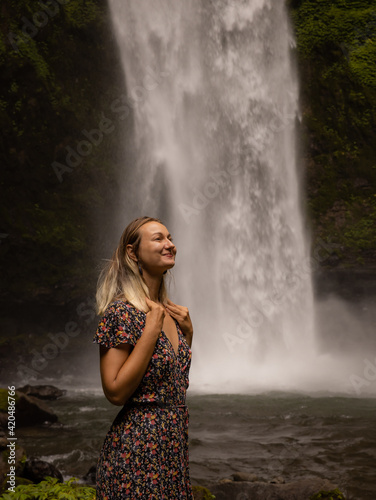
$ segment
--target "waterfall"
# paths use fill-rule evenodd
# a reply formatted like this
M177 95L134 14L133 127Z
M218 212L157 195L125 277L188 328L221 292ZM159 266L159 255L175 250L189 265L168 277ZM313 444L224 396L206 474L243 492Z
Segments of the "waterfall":
M294 44L284 1L268 0L109 0L114 27L120 50L127 89L126 102L132 110L132 151L127 151L123 177L120 181L124 187L124 226L133 216L148 215L161 217L173 235L178 251L171 294L173 301L189 306L195 329L191 383L192 388L217 392L277 388L293 388L309 382L312 371L309 366L315 355L314 313L308 243L301 210L299 180L301 167L296 160L296 122L299 118L298 84L291 55Z

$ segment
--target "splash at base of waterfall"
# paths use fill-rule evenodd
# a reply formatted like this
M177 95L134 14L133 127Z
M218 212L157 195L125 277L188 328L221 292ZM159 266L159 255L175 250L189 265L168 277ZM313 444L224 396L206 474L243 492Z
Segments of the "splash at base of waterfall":
M357 373L362 374L361 365L350 355L339 358L329 354L311 355L289 358L278 357L264 362L254 362L241 365L241 372L237 358L233 359L229 355L227 361L219 361L217 365L209 361L206 365L203 359L195 360L196 353L194 348L194 359L191 370L190 383L190 392L194 393L219 394L263 394L272 391L278 391L290 393L303 393L313 395L317 393L324 394L340 394L353 397L360 395L364 397L374 394L374 388L365 382L360 382Z

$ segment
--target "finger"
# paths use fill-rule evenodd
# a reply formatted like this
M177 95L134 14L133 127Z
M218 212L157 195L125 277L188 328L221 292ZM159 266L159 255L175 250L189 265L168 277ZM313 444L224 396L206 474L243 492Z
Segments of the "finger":
M175 304L170 301L167 301L169 302L165 304L165 307L169 309L170 310L177 312L180 311L180 307L182 307Z
M168 310L170 312L178 313L178 309L170 306L166 304L165 306L166 310Z
M151 300L147 297L145 297L146 306L147 306L149 310L147 311L150 312L152 310L153 306L153 304Z
M189 313L188 309L182 306L177 306L173 307L167 306L167 310L170 312L172 312L179 317L184 320L189 318Z
M173 317L176 317L177 316L177 312L170 308L171 307L166 306L166 308L165 308L168 313Z

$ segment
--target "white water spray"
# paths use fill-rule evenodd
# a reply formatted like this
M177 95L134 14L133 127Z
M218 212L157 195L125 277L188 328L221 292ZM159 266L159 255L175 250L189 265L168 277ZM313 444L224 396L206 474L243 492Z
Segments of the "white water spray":
M126 105L134 110L134 163L124 174L127 222L136 215L160 216L173 235L179 250L175 271L176 294L172 289L172 298L177 302L189 306L195 329L191 387L215 392L316 387L315 375L319 368L314 339L314 314L308 245L301 214L295 138L295 122L298 117L298 85L291 58L294 43L283 1L269 0L219 0L213 3L202 0L109 0L123 63L127 89Z

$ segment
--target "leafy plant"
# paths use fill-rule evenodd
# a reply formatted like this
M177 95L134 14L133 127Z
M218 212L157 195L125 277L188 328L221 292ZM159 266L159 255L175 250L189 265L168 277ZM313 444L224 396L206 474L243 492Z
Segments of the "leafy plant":
M45 480L38 484L26 485L20 485L16 487L14 492L10 493L4 493L0 498L0 500L95 500L95 489L91 487L78 485L76 478L72 478L66 482L60 484L56 478L49 477Z
M194 496L194 498L196 498L200 500L212 500L216 498L207 488L200 486L193 486L192 488Z
M321 491L311 497L310 496L310 500L345 500L345 498L343 494L337 489L329 491Z

